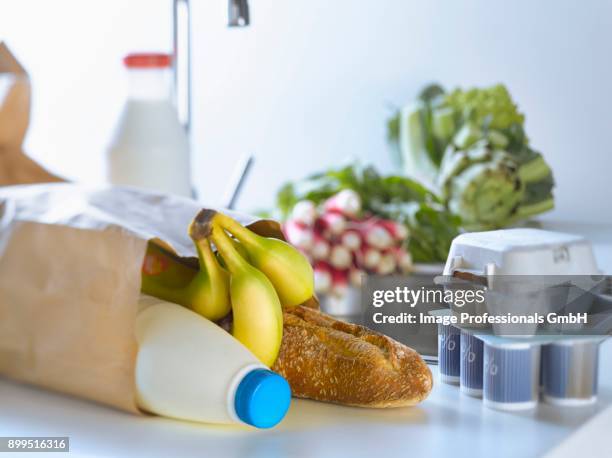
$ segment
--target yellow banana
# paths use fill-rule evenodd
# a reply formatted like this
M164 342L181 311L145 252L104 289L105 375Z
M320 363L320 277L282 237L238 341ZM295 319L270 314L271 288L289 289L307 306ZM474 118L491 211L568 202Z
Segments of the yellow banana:
M190 234L196 245L209 244L205 237L209 237L213 241L224 260L230 273L230 293L233 316L232 335L250 350L264 365L271 366L275 361L279 352L282 338L283 326L281 305L274 287L265 275L247 262L238 252L229 237L221 227L209 224L208 220L196 218L190 227Z
M250 263L265 274L274 286L283 306L295 306L308 300L314 293L314 278L312 266L303 254L289 244L278 239L259 236L243 226L233 219L223 214L209 210L206 216L212 225L218 225L234 236L245 249Z
M199 271L192 268L179 258L150 243L148 247L143 268L141 289L144 293L185 306L213 321L221 319L228 314L231 308L229 293L229 275L218 263L209 243L205 241L197 246L199 265Z
M248 261L248 254L245 249L243 245L237 240L232 238L231 240L234 246L238 252L244 259ZM227 269L227 265L225 263L221 254L217 251L216 254L218 260L220 264L223 268Z

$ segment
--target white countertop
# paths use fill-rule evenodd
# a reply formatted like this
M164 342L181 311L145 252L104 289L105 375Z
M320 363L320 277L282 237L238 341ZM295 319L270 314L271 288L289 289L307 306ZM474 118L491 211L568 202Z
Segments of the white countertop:
M77 399L0 379L0 436L70 436L71 456L172 457L204 456L229 458L236 457L337 457L416 456L489 457L493 456L514 458L538 456L552 449L583 424L612 404L612 341L607 341L602 350L600 399L596 405L578 408L561 408L540 404L536 410L520 414L494 411L484 407L480 400L460 394L458 387L438 383L436 367L431 367L437 379L430 397L419 406L399 409L379 410L342 407L307 400L294 400L287 418L275 430L259 431L244 427L200 425L156 417L139 417Z
M437 379L430 397L417 407L385 410L351 408L295 399L287 417L275 430L259 431L248 428L204 425L177 421L156 417L138 417L81 400L19 384L0 378L0 436L70 436L71 454L56 454L52 456L143 456L186 457L191 456L230 457L376 457L380 456L463 457L531 457L551 453L554 457L576 456L567 453L589 446L589 450L603 451L599 444L606 440L602 433L612 416L612 340L603 343L601 354L599 401L593 406L574 408L561 408L540 404L536 410L526 413L507 413L486 409L480 400L461 395L457 387L438 383L436 366L431 367ZM578 230L554 225L555 229L583 233L593 240L599 264L607 274L612 273L612 232L588 229ZM17 457L26 457L27 453L19 453Z

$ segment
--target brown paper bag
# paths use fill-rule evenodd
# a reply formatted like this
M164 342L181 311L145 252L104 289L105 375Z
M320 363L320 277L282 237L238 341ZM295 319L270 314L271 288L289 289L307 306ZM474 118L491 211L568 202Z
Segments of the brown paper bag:
M25 155L22 149L22 144L29 124L31 91L29 78L25 70L2 41L0 43L0 186L13 184L62 181L61 179L53 175Z
M0 374L19 380L92 400L132 412L138 412L135 402L134 368L137 351L134 330L140 284L141 267L148 240L158 238L182 257L196 257L196 252L187 234L188 224L201 208L200 204L188 199L117 187L91 188L65 183L58 184L0 187ZM256 221L252 228L263 235L282 238L278 222ZM242 223L252 222L252 218L228 212Z

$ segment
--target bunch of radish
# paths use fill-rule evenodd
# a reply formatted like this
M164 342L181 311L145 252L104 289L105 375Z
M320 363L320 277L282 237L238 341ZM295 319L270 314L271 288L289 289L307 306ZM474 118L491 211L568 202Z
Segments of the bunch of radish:
M359 286L364 274L387 275L397 273L408 273L412 268L412 260L410 254L403 247L408 236L406 227L394 221L362 214L360 195L351 190L343 190L330 198L318 207L311 201L306 200L298 202L294 207L290 217L282 227L288 241L302 251L310 260L314 267L316 293L330 294L340 297L344 295L349 285Z

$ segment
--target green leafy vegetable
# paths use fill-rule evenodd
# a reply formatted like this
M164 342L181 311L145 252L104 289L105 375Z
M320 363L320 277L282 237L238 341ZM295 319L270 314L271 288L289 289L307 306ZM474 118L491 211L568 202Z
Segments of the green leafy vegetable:
M447 208L461 217L465 228L474 230L500 228L551 209L555 205L552 193L554 181L551 169L540 154L531 149L523 128L524 116L518 109L505 86L499 84L488 88L456 89L448 94L438 85L431 85L425 88L414 103L398 111L388 123L388 140L399 153L406 174L424 182L436 193Z
M491 87L482 89L476 88L468 90L456 89L446 95L445 100L445 105L461 116L463 122L471 122L479 126L485 126L491 129L501 130L509 128L513 124L523 125L524 121L524 115L519 112L517 107L514 103L506 87L500 83Z

